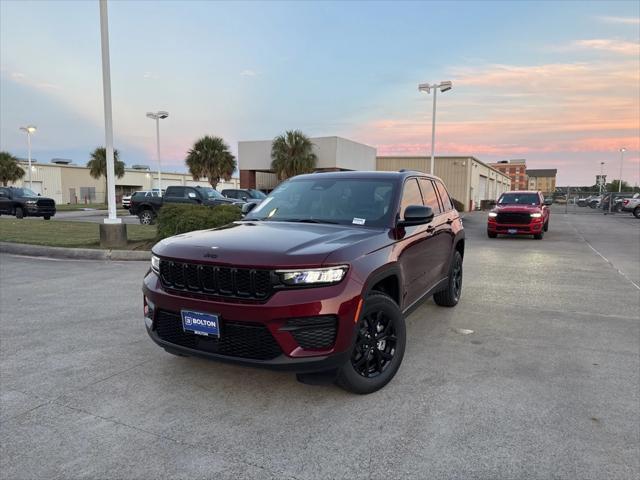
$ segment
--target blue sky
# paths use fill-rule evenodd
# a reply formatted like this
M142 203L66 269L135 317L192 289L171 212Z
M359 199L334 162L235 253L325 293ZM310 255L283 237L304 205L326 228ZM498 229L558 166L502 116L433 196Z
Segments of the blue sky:
M184 155L196 138L204 134L221 135L235 152L239 140L272 138L286 129L299 128L311 136L339 135L376 146L381 154L421 154L429 150L431 97L417 92L417 82L451 79L455 89L439 97L437 153L473 155L485 161L525 157L532 168L558 167L560 184L591 183L603 160L617 177L620 145L628 149L623 177L633 183L640 182L640 45L640 11L637 2L254 2L250 3L145 1L113 1L109 3L115 144L127 164L155 164L155 132L153 122L144 117L148 110L167 109L171 116L161 124L163 157L169 169L184 170ZM0 148L25 157L25 140L17 127L31 122L39 127L33 141L34 156L42 162L60 156L84 165L93 147L104 144L98 1L36 2L0 1Z

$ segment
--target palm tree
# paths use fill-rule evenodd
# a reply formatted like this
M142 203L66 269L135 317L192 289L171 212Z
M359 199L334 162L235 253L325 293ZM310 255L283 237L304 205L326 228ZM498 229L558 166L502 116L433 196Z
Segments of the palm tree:
M213 188L215 188L221 179L228 181L236 169L237 164L235 158L231 153L228 146L221 137L214 137L206 135L195 142L193 148L189 150L185 161L194 180L198 180L202 177L206 177Z
M317 161L317 156L312 152L313 144L310 139L299 130L287 131L273 140L271 154L272 161L271 168L277 175L280 180L295 176L300 174L313 172Z
M98 180L101 176L105 176L105 192L104 203L106 204L108 200L107 191L108 190L107 183L106 151L104 147L97 147L91 154L91 158L87 164L90 170L90 176ZM114 149L114 172L117 178L123 178L125 171L125 163L119 160L119 152Z
M7 186L8 182L14 182L25 176L25 171L19 166L17 158L5 151L0 151L0 180L3 186Z

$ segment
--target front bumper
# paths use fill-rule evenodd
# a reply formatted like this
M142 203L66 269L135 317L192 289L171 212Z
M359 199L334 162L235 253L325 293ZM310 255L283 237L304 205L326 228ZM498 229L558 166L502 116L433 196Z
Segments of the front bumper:
M527 224L505 224L488 221L487 228L488 232L494 234L517 235L530 235L539 234L543 229L544 222L540 219L535 219L538 221Z
M341 283L331 286L277 291L265 302L212 298L205 298L201 295L165 291L156 273L149 272L144 279L143 294L153 306L152 322L146 318L146 329L152 340L169 352L261 367L307 373L334 369L348 361L355 337L357 312L361 299L362 285L348 276ZM244 325L248 327L266 329L265 334L270 336L277 346L277 353L269 358L253 358L246 355L224 354L205 347L200 337L189 342L169 341L176 337L164 335L163 324L167 317L174 319L173 332L182 329L180 310L189 310L219 315L222 337L225 333L225 323L234 328ZM288 322L293 319L306 319L333 315L336 319L335 340L330 347L319 349L305 349L297 342ZM237 339L228 339L229 343L238 345Z
M41 217L48 216L53 217L56 213L56 207L46 207L34 205L26 205L26 212L28 216L34 216Z

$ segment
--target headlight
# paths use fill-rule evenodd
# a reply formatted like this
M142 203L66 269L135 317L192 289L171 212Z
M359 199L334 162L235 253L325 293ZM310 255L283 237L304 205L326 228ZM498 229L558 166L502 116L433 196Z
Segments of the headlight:
M488 216L492 218L495 217L497 217L498 214L495 212L489 212Z
M155 273L159 274L160 272L160 258L152 253L151 258L151 268Z
M533 218L538 218L542 217L542 214L540 213L532 213L529 215Z
M348 269L347 265L315 269L299 270L280 270L276 271L281 280L284 284L293 286L298 285L329 284L341 282Z

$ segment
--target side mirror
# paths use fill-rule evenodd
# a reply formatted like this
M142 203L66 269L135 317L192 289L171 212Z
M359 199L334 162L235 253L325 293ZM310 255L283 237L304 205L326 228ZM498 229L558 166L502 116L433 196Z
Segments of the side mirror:
M244 215L248 214L249 212L255 208L257 204L252 202L248 203L246 203L242 205L241 210Z
M248 200L247 196L242 196L241 199L246 202Z
M431 222L434 216L432 208L428 206L418 205L409 205L405 210L404 219L399 221L398 226L412 226L425 224Z

